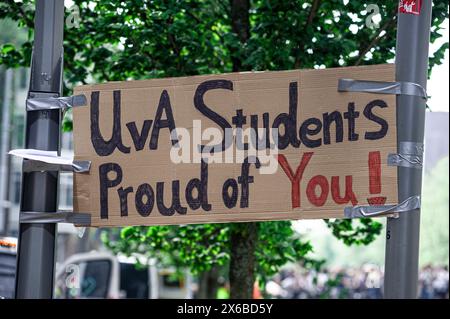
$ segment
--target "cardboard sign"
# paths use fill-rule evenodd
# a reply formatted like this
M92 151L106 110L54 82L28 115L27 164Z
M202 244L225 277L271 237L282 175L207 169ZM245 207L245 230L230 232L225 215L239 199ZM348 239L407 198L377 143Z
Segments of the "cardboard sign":
M92 226L152 225L323 218L343 218L346 206L397 204L397 168L387 165L388 153L396 153L396 97L391 95L337 92L339 78L381 81L395 81L393 65L271 72L254 72L109 83L77 87L74 93L87 95L88 106L73 109L75 160L92 160L90 174L74 174L74 211L92 213Z

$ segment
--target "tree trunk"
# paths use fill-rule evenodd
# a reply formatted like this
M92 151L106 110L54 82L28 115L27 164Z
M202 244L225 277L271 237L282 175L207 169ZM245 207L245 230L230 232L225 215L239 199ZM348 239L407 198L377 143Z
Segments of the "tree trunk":
M230 298L235 299L251 299L253 295L253 289L255 278L255 250L257 238L257 223L241 223L231 225L229 282L230 280ZM250 36L250 27L249 18L250 0L230 0L231 8L231 20L232 30L239 38L241 45L245 45ZM232 47L231 52L234 72L243 71L247 71L247 68L243 66L243 52Z
M230 245L231 245L229 277L230 283L230 298L235 299L251 299L253 296L253 288L255 280L255 250L257 239L257 223L251 223L233 224L231 230L231 238Z
M233 299L251 299L253 295L253 289L255 278L255 250L257 238L257 223L231 224L230 255L230 267L229 271L230 289L230 297ZM241 45L245 45L250 37L250 27L249 18L250 0L230 0L231 8L231 20L232 30L239 38ZM243 64L244 57L241 50L231 49L232 56L233 68L233 72L244 71L248 70Z
M248 40L250 36L249 18L249 14L250 4L249 0L230 0L231 8L231 22L232 30L238 37L243 46ZM242 66L242 57L239 51L235 48L231 48L232 61L233 65L233 72L245 71Z
M211 270L203 272L199 276L199 286L197 298L200 299L216 299L219 286L218 280L219 276L219 271L217 267L213 267Z

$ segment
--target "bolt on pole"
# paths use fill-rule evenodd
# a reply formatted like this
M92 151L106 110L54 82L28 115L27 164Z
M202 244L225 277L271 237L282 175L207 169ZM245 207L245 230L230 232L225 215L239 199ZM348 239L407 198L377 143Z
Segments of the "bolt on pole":
M28 97L61 97L62 91L64 0L37 0L36 4L33 54L32 59L30 83ZM38 224L20 224L19 230L16 278L16 298L32 298L37 299L52 298L54 277L56 224ZM57 212L58 172L23 172L21 206L21 211L36 212ZM60 152L60 132L61 114L60 110L27 111L26 130L26 148Z
M410 211L401 213L399 218L388 218L387 225L384 290L384 297L391 299L412 299L418 297L418 272L419 252L420 208ZM432 0L416 1L418 13L398 13L398 22L396 56L396 80L417 83L426 89L428 74L428 54L431 22ZM422 97L399 95L397 99L397 145L403 142L423 143L424 135L426 102ZM398 199L400 203L413 196L421 195L422 181L422 169L398 167Z

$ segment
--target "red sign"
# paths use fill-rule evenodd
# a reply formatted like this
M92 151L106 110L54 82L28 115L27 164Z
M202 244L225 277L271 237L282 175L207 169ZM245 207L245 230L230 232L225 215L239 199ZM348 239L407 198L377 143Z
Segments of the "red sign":
M422 4L422 0L401 0L399 4L399 12L402 13L418 15L420 14Z

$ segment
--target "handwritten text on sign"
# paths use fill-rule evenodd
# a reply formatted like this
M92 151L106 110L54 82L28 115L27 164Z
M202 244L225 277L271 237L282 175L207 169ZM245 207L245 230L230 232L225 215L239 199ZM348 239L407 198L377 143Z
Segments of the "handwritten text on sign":
M227 74L113 83L77 87L75 94L86 94L89 106L74 109L75 160L92 160L90 174L75 174L74 189L74 211L92 213L92 226L148 225L319 218L343 218L345 206L395 204L397 200L397 168L386 165L388 153L396 153L395 96L360 93L341 93L337 91L338 78L385 81L394 81L394 67L390 65L316 70Z

